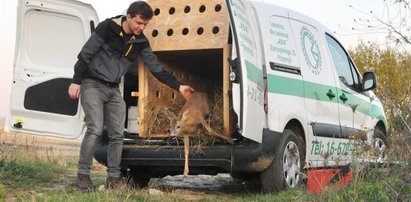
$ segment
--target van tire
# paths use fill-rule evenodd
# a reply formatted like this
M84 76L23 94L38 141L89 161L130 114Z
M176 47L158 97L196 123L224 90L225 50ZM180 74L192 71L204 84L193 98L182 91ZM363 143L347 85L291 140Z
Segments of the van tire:
M374 149L375 154L377 157L377 162L383 162L387 159L387 155L388 143L387 138L384 132L378 127L377 126L374 130L374 136L372 144L372 148Z
M147 187L150 181L150 178L141 178L137 176L133 175L132 175L128 182L128 186L129 185L133 188L139 188L141 189Z
M137 169L131 169L127 172L125 172L124 171L123 176L125 176L126 182L128 187L133 188L143 188L147 187L150 181L150 178L144 175L141 175L141 173L139 173Z
M265 170L261 172L260 177L261 184L263 192L276 192L291 188L295 188L302 182L302 178L301 174L303 165L303 161L305 157L305 152L303 148L302 143L293 130L285 129L279 143L272 162L269 167ZM294 148L298 149L295 153ZM296 154L292 156L289 154ZM283 171L285 167L287 170Z

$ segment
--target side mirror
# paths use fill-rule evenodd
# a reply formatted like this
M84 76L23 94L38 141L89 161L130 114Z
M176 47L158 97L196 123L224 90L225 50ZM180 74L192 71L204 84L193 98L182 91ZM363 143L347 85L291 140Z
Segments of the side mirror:
M372 72L368 71L363 74L362 89L362 91L366 91L374 89L376 86L377 81L376 80L376 76L374 72Z

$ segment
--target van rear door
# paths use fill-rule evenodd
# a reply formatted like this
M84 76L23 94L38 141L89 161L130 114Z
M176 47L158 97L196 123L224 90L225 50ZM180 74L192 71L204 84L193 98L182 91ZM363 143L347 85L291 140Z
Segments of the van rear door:
M237 67L232 67L233 69L237 68L240 71L232 71L236 73L235 77L236 82L233 85L233 91L234 109L239 115L239 126L243 136L258 142L262 142L262 130L265 125L264 98L264 91L263 72L262 57L258 21L255 16L257 16L253 7L250 2L243 0L227 0L226 3L230 14L231 22L231 26L233 33L233 44L236 44L233 48L233 57L238 63ZM235 101L240 100L237 107ZM235 93L237 89L240 93ZM239 98L235 96L240 95Z
M20 132L71 139L81 138L84 128L83 118L78 100L73 101L69 98L67 93L73 73L73 67L76 61L76 56L98 22L97 14L91 5L82 3L78 1L60 0L20 0L18 4L16 46L10 109L10 114L7 119L6 131Z

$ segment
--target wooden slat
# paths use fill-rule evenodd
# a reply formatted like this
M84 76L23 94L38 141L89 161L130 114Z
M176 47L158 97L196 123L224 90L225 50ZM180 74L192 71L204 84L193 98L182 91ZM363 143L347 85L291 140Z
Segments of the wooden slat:
M138 98L138 102L139 118L140 121L139 126L139 135L142 136L147 133L147 129L145 125L143 123L142 125L142 120L145 120L146 114L147 103L145 101L148 94L147 87L147 75L148 73L142 61L139 62L138 73L138 84L140 95Z

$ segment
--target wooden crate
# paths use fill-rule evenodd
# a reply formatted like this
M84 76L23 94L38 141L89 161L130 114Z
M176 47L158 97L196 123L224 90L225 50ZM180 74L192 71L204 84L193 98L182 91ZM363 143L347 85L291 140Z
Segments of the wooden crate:
M224 1L220 0L199 1L185 0L148 0L148 2L153 8L155 15L146 28L145 33L149 40L152 48L156 54L166 70L173 74L180 81L193 87L199 91L204 91L210 94L217 92L222 93L223 104L222 109L223 125L223 134L229 136L232 130L231 105L230 94L229 67L228 60L231 50L231 46L229 43L229 19ZM165 137L169 135L165 133L157 134L150 133L144 123L150 110L158 103L169 105L175 105L180 103L184 103L184 99L179 92L174 90L163 84L153 77L144 64L140 63L139 68L139 92L134 93L138 96L139 115L140 123L140 136L149 137Z

